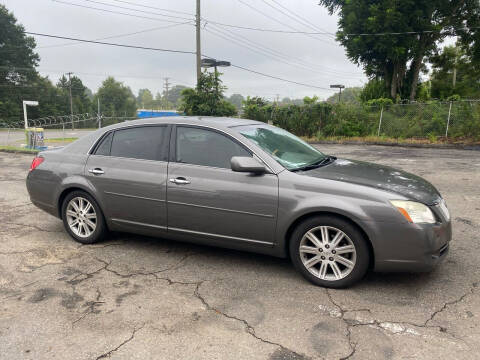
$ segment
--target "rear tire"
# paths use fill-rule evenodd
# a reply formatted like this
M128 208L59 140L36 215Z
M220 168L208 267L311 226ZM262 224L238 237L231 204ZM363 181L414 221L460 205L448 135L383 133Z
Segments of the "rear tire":
M66 196L62 204L62 219L67 233L76 241L83 244L92 244L101 240L106 236L108 232L103 214L95 199L87 193L83 191L73 191Z
M356 226L347 221L337 217L324 215L309 218L298 225L292 234L289 245L290 256L295 267L306 279L316 285L331 288L342 288L350 286L363 278L368 270L370 259L370 252L365 238Z

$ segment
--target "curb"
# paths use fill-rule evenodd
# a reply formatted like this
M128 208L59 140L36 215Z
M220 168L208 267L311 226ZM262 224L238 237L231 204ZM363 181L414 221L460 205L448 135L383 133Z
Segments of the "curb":
M426 144L404 143L380 142L369 142L347 141L336 141L327 140L323 141L314 141L308 143L316 145L326 144L349 145L375 145L397 147L403 147L422 148L445 149L452 149L465 150L480 151L480 145L456 144Z
M33 155L38 154L39 151L30 151L22 150L0 149L0 152L10 153L19 154L26 154Z

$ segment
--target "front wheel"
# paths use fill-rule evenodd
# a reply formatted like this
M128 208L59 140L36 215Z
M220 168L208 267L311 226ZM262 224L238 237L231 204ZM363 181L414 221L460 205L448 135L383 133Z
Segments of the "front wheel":
M107 231L104 218L100 208L94 198L85 192L81 191L73 191L66 196L62 204L62 218L65 227L70 236L78 242L85 244L91 244L99 241L106 235Z
M317 285L332 288L341 288L350 286L361 279L367 272L370 259L368 246L361 232L349 222L342 219L330 216L317 216L302 222L294 231L290 240L290 254L295 268L308 280Z

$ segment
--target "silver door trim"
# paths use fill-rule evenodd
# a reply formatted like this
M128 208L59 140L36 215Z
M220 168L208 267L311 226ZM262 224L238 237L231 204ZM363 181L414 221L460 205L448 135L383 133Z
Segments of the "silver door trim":
M230 236L226 235L222 235L210 233L196 231L177 228L168 227L168 231L172 231L191 234L198 235L220 238L224 239L241 241L246 242L259 244L272 246L275 244L272 242L268 242L250 239L237 237Z
M164 230L168 230L166 226L155 225L146 223L137 222L133 221L125 220L114 218L112 218L111 221L116 222L123 223L131 225L134 225L147 227Z
M138 196L118 193L106 191L104 193L106 194L123 197L140 199L145 200L153 201L158 202L163 202L161 203L167 202L164 200Z
M274 219L276 217L274 215L270 215L257 213L248 212L244 211L236 210L221 208L202 205L172 201L167 201L167 205L170 204L174 204L178 205L195 207L208 209L221 211L225 212L236 213L255 216L261 217L270 218Z

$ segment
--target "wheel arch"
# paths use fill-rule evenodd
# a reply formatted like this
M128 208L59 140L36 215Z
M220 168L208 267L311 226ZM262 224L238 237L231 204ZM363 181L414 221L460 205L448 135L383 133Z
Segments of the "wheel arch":
M62 212L62 208L63 202L67 195L75 191L81 191L86 193L92 197L96 202L103 214L105 214L103 209L101 205L92 192L85 188L81 186L75 185L73 185L64 189L63 189L59 196L57 201L58 217L63 220Z
M375 260L375 254L371 239L370 238L365 230L358 222L343 214L331 211L314 211L307 213L300 216L293 221L288 228L285 234L284 243L285 249L284 247L285 254L290 257L289 244L290 244L291 236L296 227L301 223L306 220L313 217L320 216L331 216L339 218L349 223L357 229L362 235L365 239L369 250L370 258L369 267L370 269L374 268Z

